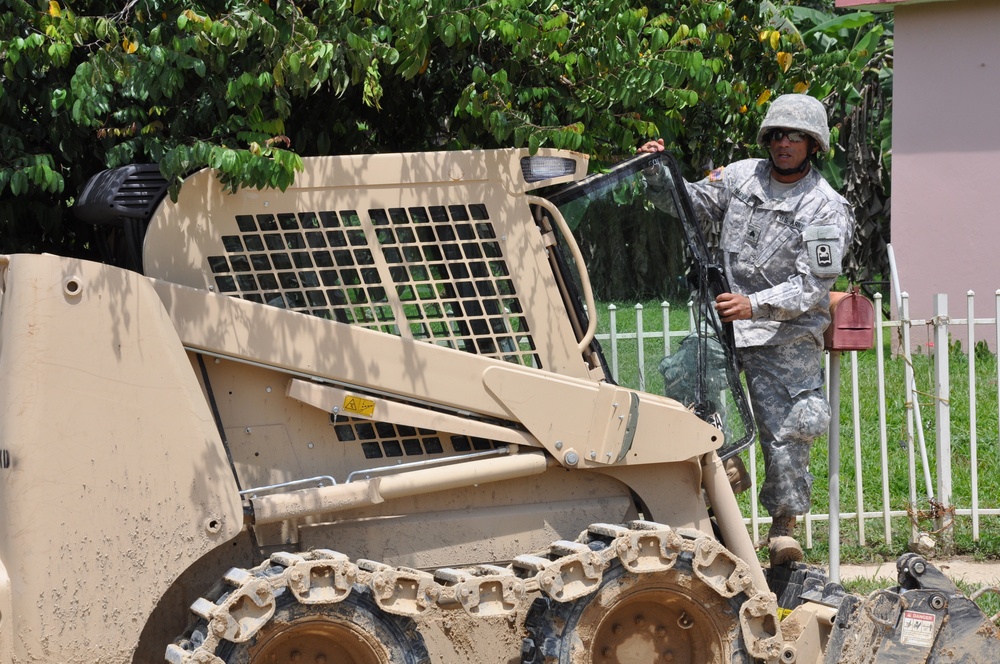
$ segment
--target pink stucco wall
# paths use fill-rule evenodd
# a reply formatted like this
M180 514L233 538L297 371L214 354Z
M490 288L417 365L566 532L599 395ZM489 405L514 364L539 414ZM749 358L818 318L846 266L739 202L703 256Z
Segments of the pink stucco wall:
M933 315L933 294L947 293L951 317L965 317L967 290L976 291L976 317L995 315L994 293L1000 286L1000 154L1000 0L960 0L956 2L895 5L892 206L892 241L898 265L901 289L910 293L912 318L928 318Z

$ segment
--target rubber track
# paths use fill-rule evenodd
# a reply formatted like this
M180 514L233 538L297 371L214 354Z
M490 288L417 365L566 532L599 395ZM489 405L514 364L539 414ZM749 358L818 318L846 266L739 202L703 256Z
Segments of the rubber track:
M517 557L507 566L482 565L464 568L443 568L430 572L364 560L353 561L332 550L273 554L270 559L249 570L232 568L210 593L190 606L199 621L191 633L167 647L166 660L172 664L222 664L216 654L222 641L248 642L273 616L277 596L289 591L303 604L339 603L358 586L369 588L379 608L392 615L416 617L436 611L462 609L472 616L509 615L516 611L530 593L540 592L555 602L570 602L596 591L611 560L618 559L624 568L637 574L651 574L670 569L683 551L691 556L694 575L726 599L744 593L748 599L741 607L740 620L748 652L757 659L776 658L781 646L774 594L755 586L748 567L712 537L696 530L675 530L664 524L636 520L627 525L593 524L574 541L555 541L542 551Z

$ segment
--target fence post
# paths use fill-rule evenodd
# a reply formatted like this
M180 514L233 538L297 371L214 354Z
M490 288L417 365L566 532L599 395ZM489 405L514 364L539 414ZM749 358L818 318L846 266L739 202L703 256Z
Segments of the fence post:
M885 366L883 328L882 293L875 293L876 324L875 328L876 342L878 413L882 478L882 505L886 544L891 542L892 531L891 526L889 481L888 458L886 401L885 388Z
M907 452L910 494L909 498L912 509L917 509L914 415L915 401L917 397L915 388L910 341L910 333L909 302L908 293L904 292L900 294L901 308L900 318L902 338L902 351L904 355L904 385L906 409ZM910 541L916 541L918 534L918 523L911 519L910 530ZM929 484L926 488L929 494L931 489Z
M936 436L937 487L938 500L942 509L935 518L935 529L940 532L943 553L950 554L953 549L954 527L945 514L952 502L951 447L949 355L949 322L947 294L936 294L934 302L934 352Z
M829 498L829 579L832 583L840 583L840 417L840 351L832 350L829 354L829 383L828 398L831 411L831 417L828 434Z
M645 391L645 379L644 346L643 305L639 303L635 305L636 322L636 326L638 385L639 391Z
M670 303L665 300L661 302L662 322L664 349L664 356L671 356L671 337L670 314Z
M609 328L611 347L611 369L613 378L617 382L619 379L618 356L617 321L617 307L614 303L608 305L609 317Z
M862 451L860 413L859 380L858 351L850 351L851 365L852 403L852 413L854 444L854 462L856 501L858 520L858 529L859 545L863 547L866 545L865 527L864 492L862 472Z
M971 509L973 541L979 541L978 466L977 416L976 401L976 371L974 297L974 291L969 290L967 294L967 314L968 324L967 328L968 386L970 463L970 476L972 499L972 505Z

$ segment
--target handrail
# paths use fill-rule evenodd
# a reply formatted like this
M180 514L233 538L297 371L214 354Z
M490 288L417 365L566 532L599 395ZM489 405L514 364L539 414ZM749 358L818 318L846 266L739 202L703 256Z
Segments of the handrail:
M573 235L560 211L549 201L543 198L535 196L526 196L529 203L538 205L548 211L559 228L574 259L581 268L579 272L582 290L588 313L588 327L578 344L578 350L583 353L590 345L594 338L598 323L595 302L592 288L586 268L582 253Z
M328 481L330 486L334 486L338 483L332 476L318 476L317 477L307 478L243 490L239 492L239 496L247 496L256 497L259 492L270 491L278 489L286 489L290 487L308 484L316 484L320 487L324 486L323 482Z

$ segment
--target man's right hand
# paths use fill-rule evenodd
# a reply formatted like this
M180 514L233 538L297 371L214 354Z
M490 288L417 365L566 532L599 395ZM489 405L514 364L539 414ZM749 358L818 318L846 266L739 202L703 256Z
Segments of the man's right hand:
M653 141L649 141L638 148L637 152L646 153L654 153L661 152L665 150L664 142L662 138Z
M730 293L722 293L715 298L715 307L723 323L727 323L737 320L747 320L752 318L752 307L749 297L740 294Z

